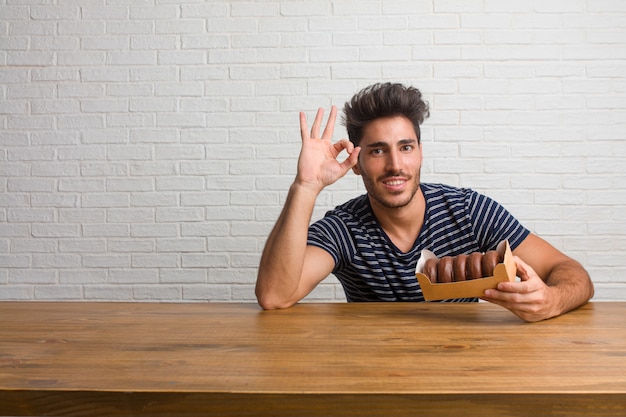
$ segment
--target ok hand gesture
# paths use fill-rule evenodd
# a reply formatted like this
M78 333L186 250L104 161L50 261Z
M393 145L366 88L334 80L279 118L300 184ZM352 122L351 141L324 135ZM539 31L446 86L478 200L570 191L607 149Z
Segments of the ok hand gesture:
M328 121L320 137L320 131L324 112L322 108L318 109L311 131L309 131L305 114L300 111L300 126L302 141L302 146L298 162L298 169L296 181L319 192L325 187L333 183L346 174L357 162L361 147L355 147L348 139L343 139L335 143L331 143L338 108L332 106ZM341 162L337 160L338 155L344 150L348 153L348 157Z

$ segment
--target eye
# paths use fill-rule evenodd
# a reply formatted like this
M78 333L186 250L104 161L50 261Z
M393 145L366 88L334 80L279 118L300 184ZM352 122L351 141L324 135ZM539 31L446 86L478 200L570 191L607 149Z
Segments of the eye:
M372 155L381 155L385 152L380 148L374 148L376 149L372 149L371 152Z
M410 145L406 144L408 145L403 145L401 148L401 150L405 152L409 152L413 150L414 149L413 145Z

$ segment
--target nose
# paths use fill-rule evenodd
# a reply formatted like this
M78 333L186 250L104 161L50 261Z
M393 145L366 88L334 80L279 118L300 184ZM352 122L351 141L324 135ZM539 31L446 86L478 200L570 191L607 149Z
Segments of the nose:
M400 171L401 167L401 155L398 149L393 149L388 152L388 156L386 162L387 168L386 166L387 171L393 172L397 172Z

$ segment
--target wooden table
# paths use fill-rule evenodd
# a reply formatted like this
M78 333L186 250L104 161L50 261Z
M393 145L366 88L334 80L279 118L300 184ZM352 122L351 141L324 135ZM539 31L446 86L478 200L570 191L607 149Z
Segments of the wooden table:
M322 415L441 416L445 415L512 416L626 416L626 303L591 303L569 314L540 323L526 324L506 310L488 303L452 304L427 303L303 304L281 311L263 311L254 304L61 303L0 302L0 415L129 416L265 415L286 416Z

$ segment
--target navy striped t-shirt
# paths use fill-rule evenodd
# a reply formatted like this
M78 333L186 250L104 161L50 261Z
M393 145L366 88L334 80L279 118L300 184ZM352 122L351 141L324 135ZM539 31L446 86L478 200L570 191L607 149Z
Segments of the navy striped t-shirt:
M415 274L416 265L422 249L429 249L438 257L449 256L494 250L500 241L507 239L513 251L530 233L502 206L490 198L469 189L452 187L440 184L421 183L420 187L426 199L426 211L423 226L413 248L405 253L398 249L381 228L372 211L367 194L355 198L326 213L325 217L309 226L308 244L325 249L335 260L334 274L342 284L348 302L369 301L425 301ZM477 301L472 298L448 301Z

